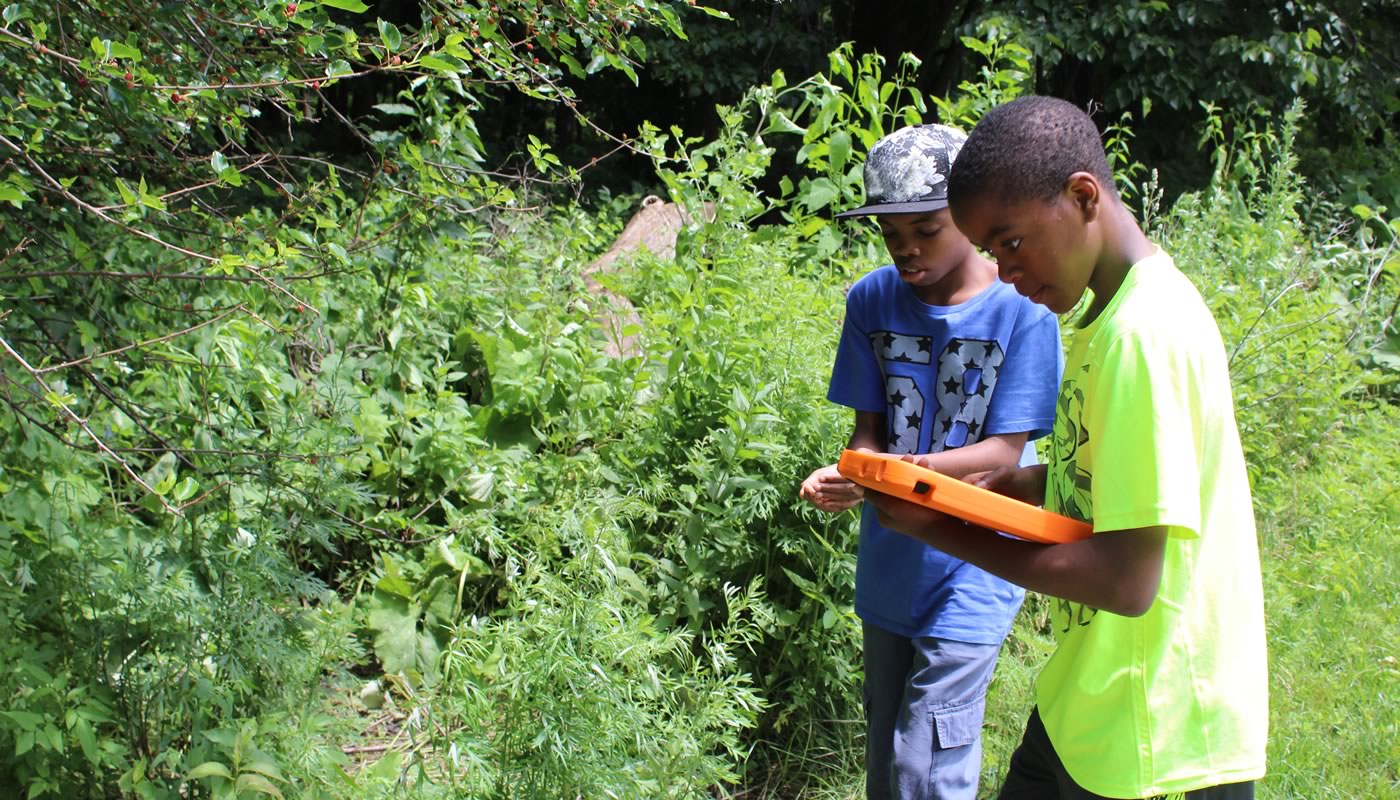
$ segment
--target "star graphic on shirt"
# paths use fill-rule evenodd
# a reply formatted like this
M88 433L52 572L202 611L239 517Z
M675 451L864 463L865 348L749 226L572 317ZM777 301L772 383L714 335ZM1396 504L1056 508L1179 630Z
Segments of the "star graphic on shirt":
M943 433L946 434L951 428L953 424L952 419L943 419Z
M989 388L988 384L984 381L979 381L979 384L974 394L980 397L985 396Z
M984 358L989 358L993 356L997 348L997 344L994 342L987 342L985 345L985 351Z
M968 424L968 430L970 437L976 437L980 426L976 421L969 421Z
M943 387L948 394L957 394L962 385L956 378L951 378L943 383Z
M921 427L922 419L921 415L916 412L912 414L906 415L906 421L911 428L918 429Z
M892 348L895 341L893 334L887 332L883 334L883 346L887 349Z
M920 337L917 341L920 352L926 352L931 353L931 349L932 341L931 337Z
M891 359L898 362L903 362L907 363L912 361L911 357L904 353L901 353L895 356Z
M901 407L907 398L901 391L897 390L894 394L890 396L890 400L893 405L897 407Z
M980 370L981 366L974 360L969 359L969 360L964 362L964 370Z

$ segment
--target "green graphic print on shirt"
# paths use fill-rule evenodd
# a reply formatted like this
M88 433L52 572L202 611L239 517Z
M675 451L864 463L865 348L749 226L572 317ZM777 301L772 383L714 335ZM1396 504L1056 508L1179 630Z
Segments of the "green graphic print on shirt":
M1051 442L1051 466L1059 472L1048 484L1047 488L1051 494L1047 499L1047 507L1067 516L1087 522L1092 522L1092 474L1081 465L1077 457L1081 448L1086 449L1089 443L1089 433L1083 422L1084 391L1080 385L1088 371L1088 363L1070 373L1066 372L1057 402L1056 421ZM1067 633L1070 625L1088 625L1096 613L1097 609L1060 598L1054 598L1060 634Z

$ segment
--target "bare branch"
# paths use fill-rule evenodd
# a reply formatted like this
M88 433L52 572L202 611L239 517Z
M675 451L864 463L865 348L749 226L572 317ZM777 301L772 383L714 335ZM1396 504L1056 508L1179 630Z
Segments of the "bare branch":
M58 181L48 174L25 150L5 136L0 135L0 143L8 147L23 158L37 174L41 176L52 188L76 206L93 214L103 220L141 238L146 239L163 247L196 259L215 264L220 263L220 259L190 250L168 242L152 234L130 226L109 216L105 212L74 195ZM311 305L297 297L284 287L263 275L257 268L245 264L244 268L260 279L262 283L275 291L285 295L302 307L311 311L319 316L320 312Z
M230 316L236 312L244 310L244 306L240 304L217 316L187 328L159 337L136 343L123 347L95 354L60 364L36 370L34 374L38 375L77 366L85 363L142 347L170 340L215 323Z
M135 472L128 462L115 452L88 426L87 422L68 406L62 399L46 382L43 378L4 338L0 336L0 346L27 371L45 392L48 400L59 408L84 431L103 452L117 461L132 480L156 498L162 507L173 516L183 518L183 513L178 509L170 505L148 484Z

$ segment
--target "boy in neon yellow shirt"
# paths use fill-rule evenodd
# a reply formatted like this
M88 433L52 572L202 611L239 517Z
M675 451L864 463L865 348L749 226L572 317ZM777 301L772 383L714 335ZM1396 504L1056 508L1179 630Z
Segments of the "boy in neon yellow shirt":
M1036 705L1000 796L1002 800L1182 797L1192 800L1252 799L1254 782L1264 774L1267 727L1267 677L1261 580L1249 488L1233 408L1226 356L1217 326L1196 289L1146 236L1117 197L1097 129L1084 113L1059 99L1029 96L992 110L970 135L949 178L951 207L957 227L997 261L1000 278L1034 301L1064 315L1092 290L1066 360L1048 466L998 469L967 480L1093 523L1095 536L1072 544L1040 545L997 536L917 506L869 493L884 523L1012 582L1057 598L1051 615L1058 647L1037 680Z

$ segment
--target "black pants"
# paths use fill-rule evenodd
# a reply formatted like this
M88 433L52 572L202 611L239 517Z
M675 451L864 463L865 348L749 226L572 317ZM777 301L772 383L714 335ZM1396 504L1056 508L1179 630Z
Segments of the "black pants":
M1027 724L1023 740L1012 756L1006 782L998 796L999 800L1107 800L1078 786L1069 776L1048 737L1037 710L1033 710ZM1254 800L1254 781L1193 790L1180 795L1167 795L1174 800L1179 796L1187 800Z

